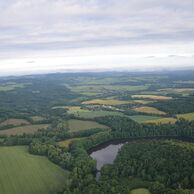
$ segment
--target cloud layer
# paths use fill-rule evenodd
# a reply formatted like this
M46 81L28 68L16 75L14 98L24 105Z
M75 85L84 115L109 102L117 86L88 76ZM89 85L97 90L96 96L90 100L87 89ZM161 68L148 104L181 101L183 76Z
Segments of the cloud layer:
M54 58L67 68L69 63L71 63L71 57L77 57L77 60L73 60L77 67L82 68L87 61L86 55L89 61L96 65L95 60L101 58L98 61L105 65L111 66L111 56L117 57L119 64L119 57L124 66L130 65L133 60L133 55L140 56L151 56L166 55L169 59L168 55L187 55L187 61L188 65L192 65L193 61L194 47L194 0L188 0L186 1L178 0L98 0L0 0L0 70L5 71L5 65L14 68L14 60L17 62L19 58L25 61L24 68L30 70L28 61L34 61L36 64L37 59L44 59L52 56L53 68L60 63L55 64ZM142 60L138 60L138 56L135 60L144 65ZM108 62L102 59L110 56ZM12 62L8 61L12 57ZM158 66L162 63L158 61ZM176 65L174 61L171 65ZM46 65L42 64L44 69ZM95 59L91 60L91 56ZM177 64L179 63L177 57Z

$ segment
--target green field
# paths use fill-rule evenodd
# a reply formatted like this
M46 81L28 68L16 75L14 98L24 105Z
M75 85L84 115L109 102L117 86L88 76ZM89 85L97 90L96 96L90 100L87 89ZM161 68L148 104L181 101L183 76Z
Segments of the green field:
M143 123L153 123L158 124L161 123L159 124L171 123L175 123L177 120L174 118L168 117L170 118L164 118L152 120L143 121Z
M120 112L106 111L93 111L80 109L80 110L77 111L73 110L68 111L69 114L73 114L78 117L88 118L92 118L104 116L110 115L117 116L124 116L124 114Z
M42 194L55 193L61 191L66 183L68 183L68 177L67 179L69 173L51 162L45 157L32 155L27 152L27 147L23 146L18 146L14 147L0 147L0 193L3 194Z
M143 106L141 107L137 107L133 109L133 110L137 112L141 112L151 114L165 115L166 113L155 108L153 107Z
M62 109L75 110L80 110L81 107L79 106L54 106L56 107L52 107L52 109Z
M9 85L0 87L0 91L7 91L14 90L16 88L24 88L25 86L25 84L12 84L14 85Z
M8 119L0 123L0 126L12 125L15 126L23 124L30 124L27 120L21 119Z
M128 116L128 117L137 122L147 121L152 120L157 120L163 118L158 116L154 116L140 115L135 115L133 116Z
M138 189L135 189L130 192L130 194L151 194L149 191L149 190L142 188Z
M107 129L108 127L104 125L102 125L96 122L92 121L86 121L71 119L73 120L69 120L68 123L69 128L70 132L74 132L78 131L91 129L96 128L100 128Z
M40 116L31 116L33 117L29 117L34 121L40 121L44 120L44 117Z
M87 118L92 118L106 116L110 115L115 116L123 116L128 117L137 122L140 122L150 120L155 120L163 118L164 117L156 116L143 115L139 115L129 116L124 114L120 112L110 111L92 111L80 109L79 111L68 111L69 114L73 114L78 117Z
M0 130L0 134L15 135L20 135L26 133L33 133L37 131L39 129L45 129L49 127L49 124L41 124L37 125L27 125L19 127L16 127L4 130Z
M156 100L167 100L172 99L172 97L166 96L152 95L132 95L133 98L143 98L147 99L145 98Z
M64 85L67 87L73 91L73 92L80 93L80 94L85 93L90 94L90 95L94 93L94 94L99 93L110 91L110 92L115 91L138 91L147 90L149 86L150 85L139 85L135 86L125 85L102 85L90 84L89 86L87 85L77 86L71 87L67 85ZM87 83L88 84L90 81Z

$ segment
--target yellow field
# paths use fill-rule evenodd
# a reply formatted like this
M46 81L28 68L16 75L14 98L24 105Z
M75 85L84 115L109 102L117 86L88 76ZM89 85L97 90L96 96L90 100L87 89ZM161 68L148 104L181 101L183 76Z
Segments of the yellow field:
M147 98L157 100L165 100L172 99L172 97L165 96L151 95L132 95L133 98Z
M152 103L154 101L141 100L133 100L133 102L140 103L141 104L145 104Z
M171 117L167 118L163 118L154 120L149 120L141 122L144 123L154 123L159 124L159 123L163 124L171 122L169 123L175 123L177 120L174 118L169 118Z
M167 113L158 110L158 109L151 107L145 106L141 106L143 107L138 107L134 109L136 112L140 112L154 114L164 115Z
M69 128L70 132L74 132L78 131L91 129L96 128L102 128L107 129L108 127L104 125L102 125L96 122L92 121L86 121L71 119L73 120L69 120L68 123Z
M0 130L0 134L15 135L20 135L26 133L33 133L37 131L39 129L45 129L49 127L49 124L41 124L37 125L27 125L25 126L12 128L4 130Z
M33 117L29 117L34 121L40 121L44 120L44 118L40 116L31 116Z
M30 123L26 120L22 119L8 119L4 121L5 122L0 123L1 128L2 126L11 125L15 126L23 124L28 124Z
M160 91L169 91L167 90L179 92L190 91L194 91L194 88L167 88L163 89L160 89Z
M62 147L68 147L71 142L81 139L82 138L73 138L59 142L59 145Z
M176 115L178 119L179 118L183 118L190 121L194 120L194 113L187 113L185 114L178 114Z
M52 109L63 109L76 110L80 110L81 107L79 106L54 106L56 107L52 107Z
M138 189L135 189L130 192L130 194L151 194L148 189L142 188Z
M117 100L109 99L105 100L99 99L93 99L95 100L85 101L81 103L84 104L97 104L112 105L117 105L131 103L131 101L125 101Z

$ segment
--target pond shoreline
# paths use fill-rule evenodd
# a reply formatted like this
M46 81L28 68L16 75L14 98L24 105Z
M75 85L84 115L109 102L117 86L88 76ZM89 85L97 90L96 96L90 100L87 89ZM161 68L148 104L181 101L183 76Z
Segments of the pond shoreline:
M93 147L88 150L87 151L88 155L93 158L92 155L94 153L99 151L100 150L104 150L102 149L106 148L111 145L117 145L132 142L139 142L153 140L178 140L191 143L194 143L194 138L187 136L153 136L151 137L146 137L128 138L114 139L104 142ZM96 169L93 173L96 178L97 182L98 181L101 175L101 169L97 169L96 167Z
M110 140L99 144L87 150L87 152L89 155L96 151L100 149L102 149L106 147L111 144L115 145L123 143L139 141L156 140L172 140L170 139L185 141L185 142L194 143L194 138L193 138L189 136L152 136L148 137L138 137L128 138L112 139Z
M111 144L116 145L122 143L132 142L137 141L156 140L166 140L170 139L179 140L191 143L194 143L194 138L189 136L153 136L149 137L135 137L115 139L112 139L108 141L101 143L87 150L87 152L89 155L98 150L106 147Z

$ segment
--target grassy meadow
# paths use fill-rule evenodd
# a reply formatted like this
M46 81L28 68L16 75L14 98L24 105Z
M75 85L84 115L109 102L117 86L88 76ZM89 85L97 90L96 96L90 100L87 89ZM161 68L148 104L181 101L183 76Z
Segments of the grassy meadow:
M146 98L156 100L167 100L172 99L172 97L166 96L152 95L132 95L133 98Z
M70 138L72 139L63 140L65 141L60 141L59 144L61 147L68 147L71 142L81 139L82 138Z
M10 85L2 86L0 88L0 91L5 91L3 92L14 90L16 88L24 88L26 84L14 84Z
M71 119L73 120L69 120L68 123L69 128L70 132L74 132L78 131L91 129L96 128L100 128L105 129L109 128L106 126L93 121L86 121Z
M151 194L148 189L140 188L139 189L135 189L130 192L130 194Z
M149 120L141 122L144 123L154 123L159 124L159 123L163 124L168 123L175 123L177 120L174 118L168 117L170 118L164 118L153 120Z
M183 118L190 121L194 120L194 113L187 113L183 114L177 114L176 117L179 118Z
M26 133L33 133L35 132L39 129L45 129L49 127L49 124L40 124L36 125L27 125L19 127L16 127L4 130L0 130L0 134L13 135L20 135Z
M49 161L46 157L33 155L29 154L27 150L27 147L23 146L15 146L13 147L0 147L0 193L3 194L41 194L56 193L62 191L64 184L68 183L68 177L69 173L53 163Z
M137 122L147 121L152 120L157 120L162 118L163 117L156 116L142 115L135 115L133 116L128 116L128 117Z
M69 114L73 114L78 117L87 118L92 118L104 116L110 115L117 116L125 116L124 114L120 112L110 111L106 111L100 110L102 111L98 111L82 110L82 109L78 111L68 111Z
M143 106L142 107L138 107L133 109L134 110L137 112L147 113L152 114L165 115L166 113L159 110L153 107Z
M52 107L52 109L62 109L75 110L80 110L81 107L79 106L54 106L56 107Z
M153 102L154 101L146 100L133 100L133 102L143 104L148 104Z
M95 99L91 100L82 102L82 104L99 104L110 105L114 105L127 104L132 102L129 101L116 100L112 99L103 99L105 100L101 99Z
M8 119L0 123L0 127L8 125L12 125L15 126L23 124L28 124L30 123L26 120L22 119Z
M161 89L158 91L167 91L180 92L187 92L188 90L188 92L192 91L190 92L194 91L194 88L164 88L166 89Z
M87 83L90 83L88 87L88 85L84 85L71 87L66 85L71 91L82 94L88 94L92 96L92 94L96 95L109 92L125 91L140 91L147 90L149 86L150 85L139 85L135 86L125 85L116 85L118 84L112 85L98 85L97 83L91 84L90 81ZM106 82L105 84L107 84Z
M44 117L40 116L33 116L29 118L33 119L32 120L36 122L36 121L40 121L44 120Z

